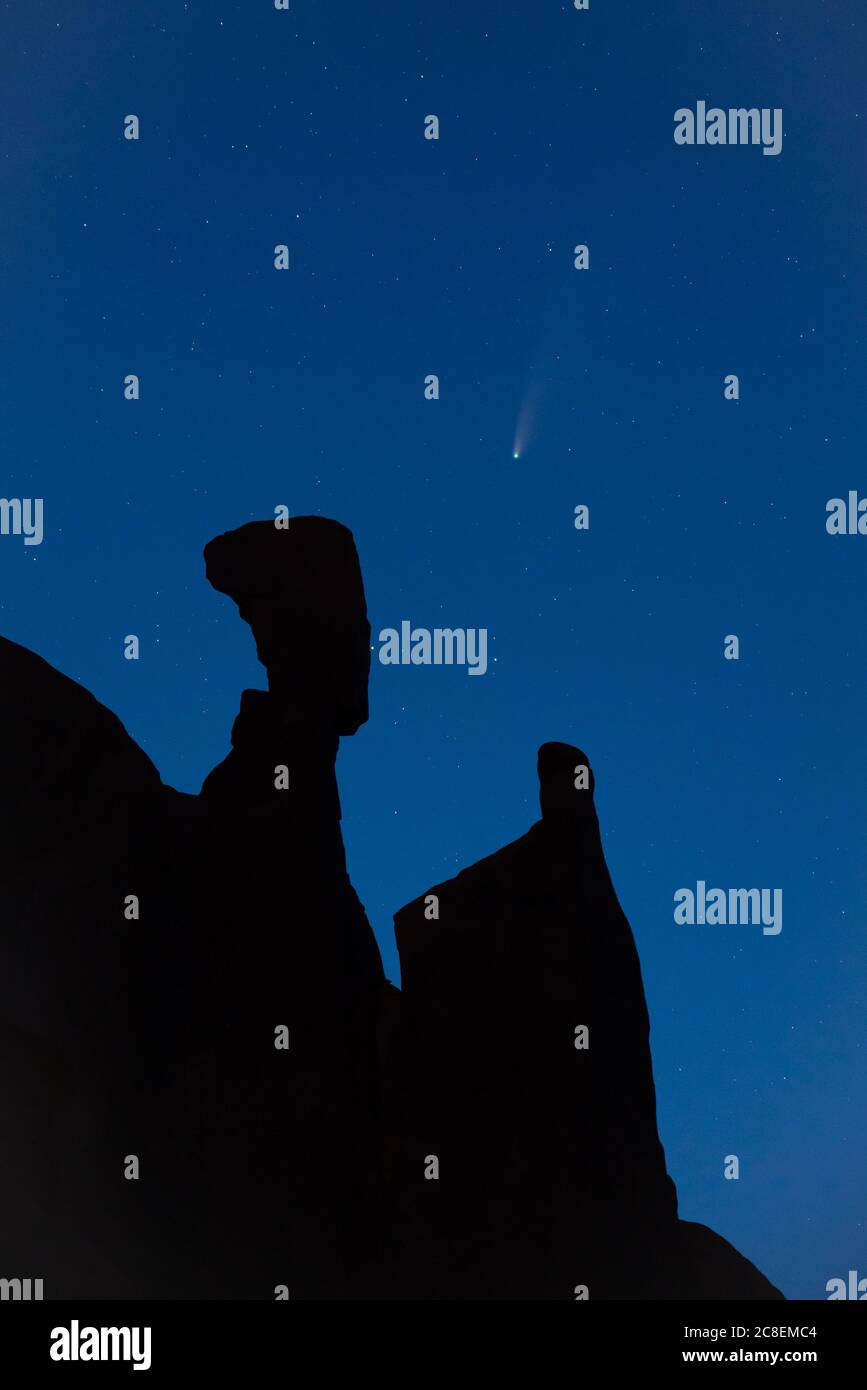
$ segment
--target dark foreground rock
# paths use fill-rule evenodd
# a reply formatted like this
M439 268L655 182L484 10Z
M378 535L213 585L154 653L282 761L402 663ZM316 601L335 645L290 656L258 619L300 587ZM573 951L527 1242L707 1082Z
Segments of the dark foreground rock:
M43 1278L46 1298L258 1298L371 1299L563 1299L586 1285L591 1298L767 1299L781 1296L750 1263L706 1227L680 1221L657 1130L647 1013L635 944L605 868L587 756L568 744L544 744L539 755L542 818L524 837L403 908L395 917L404 991L386 984L372 931L346 871L335 767L339 741L366 720L370 630L352 535L335 521L297 517L286 531L258 522L219 538L206 549L207 575L252 625L269 690L244 692L229 751L195 798L171 790L112 713L30 651L0 638L0 1277Z

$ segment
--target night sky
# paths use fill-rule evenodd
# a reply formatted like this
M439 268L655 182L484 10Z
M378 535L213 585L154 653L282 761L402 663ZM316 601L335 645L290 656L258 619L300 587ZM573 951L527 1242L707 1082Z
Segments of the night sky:
M349 869L396 980L391 913L423 890L523 833L537 816L536 749L545 739L577 742L591 755L607 861L641 953L650 1014L661 1133L684 1216L717 1228L790 1297L824 1298L828 1279L867 1272L865 1049L867 862L864 587L867 536L826 533L826 501L867 487L864 448L867 13L861 0L592 1L587 13L562 0L388 0L379 4L207 0L31 1L1 7L2 495L44 498L44 543L0 535L0 630L78 680L117 713L172 786L193 792L224 754L242 688L266 683L248 628L205 580L201 548L215 534L285 507L341 519L357 538L374 632L401 624L488 629L488 669L372 665L370 723L342 745L339 768ZM783 151L674 144L674 111L697 104L783 109ZM696 885L783 889L783 928L675 924L673 894ZM123 637L140 636L141 660L124 660ZM140 375L141 400L124 400L126 374ZM740 1156L740 1180L723 1179L725 1155ZM739 375L740 400L724 400L726 374ZM726 635L739 635L740 660L723 659ZM126 115L140 117L139 141L123 138ZM589 270L573 268L575 245L589 246ZM274 270L277 244L289 246L290 270ZM440 399L424 399L427 374L440 376ZM439 116L440 140L423 138L427 115ZM573 526L577 505L590 507L589 530Z

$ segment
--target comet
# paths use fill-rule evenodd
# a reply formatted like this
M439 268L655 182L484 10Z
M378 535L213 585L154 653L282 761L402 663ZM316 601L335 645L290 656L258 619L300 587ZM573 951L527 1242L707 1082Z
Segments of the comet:
M518 461L528 446L535 421L538 407L544 392L543 384L537 382L529 387L525 395L518 412L512 448L512 459Z

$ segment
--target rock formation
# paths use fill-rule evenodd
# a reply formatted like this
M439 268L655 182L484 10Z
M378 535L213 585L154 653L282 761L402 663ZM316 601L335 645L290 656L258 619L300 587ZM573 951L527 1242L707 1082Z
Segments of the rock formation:
M538 755L542 818L525 836L403 908L395 918L404 990L386 983L372 931L346 871L335 766L339 741L366 722L370 638L361 573L351 533L335 522L313 517L242 526L207 545L207 577L251 625L269 690L243 692L228 754L194 798L171 790L111 712L33 653L0 638L0 1207L0 1276L44 1278L46 1298L269 1298L281 1284L300 1299L572 1299L579 1284L594 1298L779 1298L755 1268L706 1228L680 1222L657 1131L647 1014L636 950L604 863L587 756L568 744L544 744Z
M593 1298L686 1298L717 1270L717 1288L728 1285L728 1297L771 1297L776 1292L750 1264L705 1229L677 1221L677 1201L658 1134L646 1004L634 940L607 871L594 804L594 776L585 752L567 744L547 743L538 750L541 818L522 838L426 893L395 915L402 974L402 1008L395 1031L399 1206L422 1251L421 1297L546 1299L571 1298L579 1285ZM425 1159L437 1158L438 1179L423 1179Z

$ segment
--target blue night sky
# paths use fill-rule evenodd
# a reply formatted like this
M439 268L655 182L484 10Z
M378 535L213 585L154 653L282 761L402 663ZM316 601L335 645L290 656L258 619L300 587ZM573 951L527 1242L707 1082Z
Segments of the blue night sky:
M487 627L489 670L384 666L373 658L370 723L342 745L339 766L349 868L396 980L391 913L422 890L520 835L537 816L535 753L542 740L576 741L591 755L607 859L641 954L650 1013L661 1132L685 1216L719 1229L791 1297L824 1298L827 1279L867 1270L864 921L867 905L864 579L867 537L827 535L825 501L867 487L864 459L866 18L862 0L593 1L585 14L565 0L385 0L380 5L266 0L32 0L2 6L2 482L3 496L44 498L44 543L0 537L0 630L80 681L119 716L171 785L193 792L224 754L242 688L265 685L248 628L205 580L201 548L215 534L286 507L341 519L357 537L372 626ZM783 108L783 150L675 145L673 112L697 103ZM783 930L674 924L673 893L701 878L710 886L783 888ZM740 375L741 400L723 400L725 374ZM125 374L141 376L141 400L123 399ZM141 660L123 660L125 634L141 637ZM723 1157L740 1156L740 1181L723 1180ZM573 269L575 244L590 246L590 270ZM740 636L740 661L722 659L728 633ZM440 400L424 400L426 374L440 375ZM122 138L128 113L142 122L139 142ZM290 271L273 269L278 243L290 247ZM574 507L590 506L590 530L574 529ZM422 138L427 114L441 120L439 141Z

